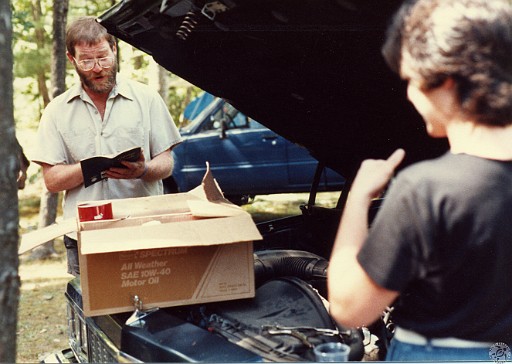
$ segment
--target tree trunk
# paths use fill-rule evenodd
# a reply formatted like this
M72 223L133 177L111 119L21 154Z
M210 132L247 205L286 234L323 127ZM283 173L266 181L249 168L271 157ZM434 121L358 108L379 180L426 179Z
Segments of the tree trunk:
M158 66L158 78L159 80L158 85L159 83L158 91L161 96L166 103L167 104L169 93L168 71L163 67L162 66Z
M52 88L52 99L64 92L66 88L65 80L66 76L66 66L67 62L66 51L65 36L69 3L69 0L54 0L53 29L52 65L51 80Z
M152 87L156 89L162 98L166 103L169 95L169 84L168 71L164 68L154 61L151 61L149 66L148 79L148 84Z
M13 57L11 45L12 39L12 18L10 1L0 0L0 56L1 60L0 65L0 103L0 130L2 143L0 145L0 172L0 203L3 207L0 211L0 356L0 362L7 362L14 363L16 358L16 346L17 312L19 296L20 282L18 274L18 231L19 221L17 187L17 179L19 164L15 134L13 110Z
M66 54L65 33L69 3L69 0L54 0L53 7L53 36L52 59L51 84L52 86L52 99L65 91L66 62L67 62ZM50 193L44 186L41 196L41 202L39 216L39 228L53 224L56 220L59 193ZM46 258L55 253L54 244L52 240L33 250L31 254L31 258L36 259Z
M56 219L58 203L58 193L53 193L49 192L43 184L43 189L40 198L40 204L38 226L40 228L51 225L51 224L55 223ZM38 259L44 259L48 258L52 256L56 253L54 246L54 240L51 240L33 249L30 255L29 259L35 260Z
M32 3L32 13L34 21L35 27L35 39L37 48L42 55L45 44L45 30L43 26L41 4L41 0L37 0ZM43 67L40 67L38 70L37 80L39 92L43 100L43 104L45 108L50 100L49 94L46 83L46 77L45 72Z

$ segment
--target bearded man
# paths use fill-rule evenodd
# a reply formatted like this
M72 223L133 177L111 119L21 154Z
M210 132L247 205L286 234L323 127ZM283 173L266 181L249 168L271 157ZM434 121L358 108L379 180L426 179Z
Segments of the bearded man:
M46 186L50 192L64 191L63 214L65 219L75 217L79 201L101 200L149 196L163 193L162 180L172 174L173 162L170 150L181 142L181 137L164 102L158 93L146 85L120 77L117 73L117 48L115 39L94 17L82 17L69 24L66 35L67 57L74 67L81 81L54 99L43 112L38 131L38 145L32 160L41 165ZM105 172L106 179L85 188L80 161L93 156L115 154L134 147L141 147L143 152L136 162L122 162L125 168L112 168ZM79 269L76 234L64 237L68 258L68 273L79 276Z

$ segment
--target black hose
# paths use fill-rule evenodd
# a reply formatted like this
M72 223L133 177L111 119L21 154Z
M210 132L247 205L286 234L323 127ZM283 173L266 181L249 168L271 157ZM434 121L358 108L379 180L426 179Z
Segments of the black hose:
M320 256L305 251L291 250L264 250L266 251L255 252L254 265L256 287L257 287L269 280L275 278L289 276L297 277L306 281L314 279L326 279L327 273L328 261Z

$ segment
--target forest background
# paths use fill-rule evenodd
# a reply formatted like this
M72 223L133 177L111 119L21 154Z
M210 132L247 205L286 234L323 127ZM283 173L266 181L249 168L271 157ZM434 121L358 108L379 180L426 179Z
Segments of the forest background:
M112 0L0 0L0 18L6 19L10 9L12 24L12 110L16 137L30 160L33 156L34 139L42 112L51 99L78 81L74 68L65 58L65 49L56 47L65 25L75 18L85 15L99 16L118 1ZM58 239L20 257L21 291L9 279L9 268L18 273L17 259L8 256L7 249L1 249L0 260L4 265L0 269L0 296L5 298L0 303L0 324L2 328L0 335L0 362L13 362L25 362L40 361L47 350L66 346L65 309L63 298L63 285L67 279L65 271L65 255ZM131 78L147 84L157 89L167 104L177 126L187 121L181 119L183 109L201 90L160 67L146 54L123 42L118 43L119 72ZM19 235L44 226L59 220L61 194L48 194L43 183L40 167L32 162L27 172L26 188L17 192L18 201ZM6 88L4 104L0 106L2 126L11 127L5 120L10 119L7 97L11 96ZM5 248L14 244L8 230L0 233L0 245ZM1 41L9 38L10 26L6 23L0 29ZM64 68L60 71L56 70L56 49ZM9 190L5 188L0 197L2 203L9 200ZM2 59L5 67L10 67L10 55ZM11 214L7 221L13 218L12 213L16 209L9 209ZM5 153L15 153L6 146ZM57 275L49 278L44 272ZM57 285L47 285L53 280ZM8 330L15 325L17 330Z

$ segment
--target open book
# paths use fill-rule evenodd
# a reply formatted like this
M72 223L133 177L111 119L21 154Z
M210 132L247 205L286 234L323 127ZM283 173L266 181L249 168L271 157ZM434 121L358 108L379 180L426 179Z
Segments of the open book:
M105 171L112 167L121 168L127 168L119 162L124 161L135 162L140 158L141 152L141 147L135 147L124 151L116 155L110 155L96 156L84 159L80 161L83 175L85 188L95 183L105 179Z

